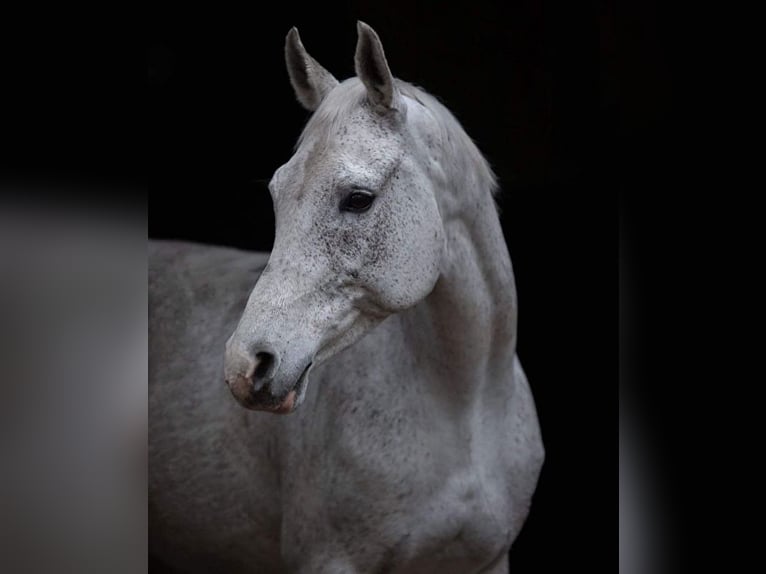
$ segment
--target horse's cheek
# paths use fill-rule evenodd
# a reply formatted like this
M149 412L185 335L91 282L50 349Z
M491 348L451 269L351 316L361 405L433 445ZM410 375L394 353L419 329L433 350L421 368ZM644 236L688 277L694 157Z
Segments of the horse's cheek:
M414 218L414 225L386 229L385 241L380 242L370 270L372 281L380 298L379 304L393 312L401 311L415 305L429 294L438 278L441 240L440 228L430 221Z
M407 252L409 256L409 274L408 281L412 288L412 305L426 297L431 291L438 278L441 258L441 226L432 220L427 220L416 228L418 232L411 237L415 242Z
M437 206L432 196L428 196L424 201L419 202L420 209L413 210L410 220L410 225L403 239L408 244L402 245L399 251L407 260L407 267L409 268L408 279L417 289L416 297L420 300L426 296L431 290L438 277L443 243L443 229Z

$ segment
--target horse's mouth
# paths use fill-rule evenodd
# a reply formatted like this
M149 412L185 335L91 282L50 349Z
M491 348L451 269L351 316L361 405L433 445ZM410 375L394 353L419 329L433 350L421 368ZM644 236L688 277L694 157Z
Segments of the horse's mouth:
M296 390L290 390L286 396L275 408L266 409L276 414L287 414L293 410L295 404Z
M271 388L269 383L264 384L261 388L256 391L252 391L246 401L241 404L247 408L253 410L260 410L276 414L288 414L294 411L297 406L302 402L304 396L308 378L308 373L313 362L310 362L305 368L298 380L286 393L279 397L274 397L271 392Z

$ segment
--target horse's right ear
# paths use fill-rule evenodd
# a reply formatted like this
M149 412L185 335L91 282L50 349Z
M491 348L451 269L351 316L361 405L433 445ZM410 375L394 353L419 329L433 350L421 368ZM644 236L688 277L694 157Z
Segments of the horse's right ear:
M338 84L338 80L307 53L301 41L297 28L293 27L287 34L285 46L285 55L288 74L298 100L307 110L312 111L316 110L326 95Z

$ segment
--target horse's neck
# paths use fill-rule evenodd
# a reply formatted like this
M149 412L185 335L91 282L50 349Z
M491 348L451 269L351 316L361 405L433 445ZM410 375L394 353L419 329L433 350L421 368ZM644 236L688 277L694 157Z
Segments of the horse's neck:
M516 337L516 294L512 267L493 199L488 192L472 194L469 207L463 206L452 214L445 210L446 249L440 278L431 294L405 318L408 335L418 341L419 359L426 358L441 375L434 377L433 385L448 387L435 390L463 405L473 404L480 397L494 396L498 399L510 392Z

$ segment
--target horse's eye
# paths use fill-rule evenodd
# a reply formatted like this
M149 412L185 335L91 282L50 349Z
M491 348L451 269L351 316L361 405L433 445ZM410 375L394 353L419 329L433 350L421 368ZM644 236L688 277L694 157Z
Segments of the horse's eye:
M341 211L347 211L356 213L360 213L368 210L374 201L375 195L368 191L356 190L346 196L342 201L340 207Z

